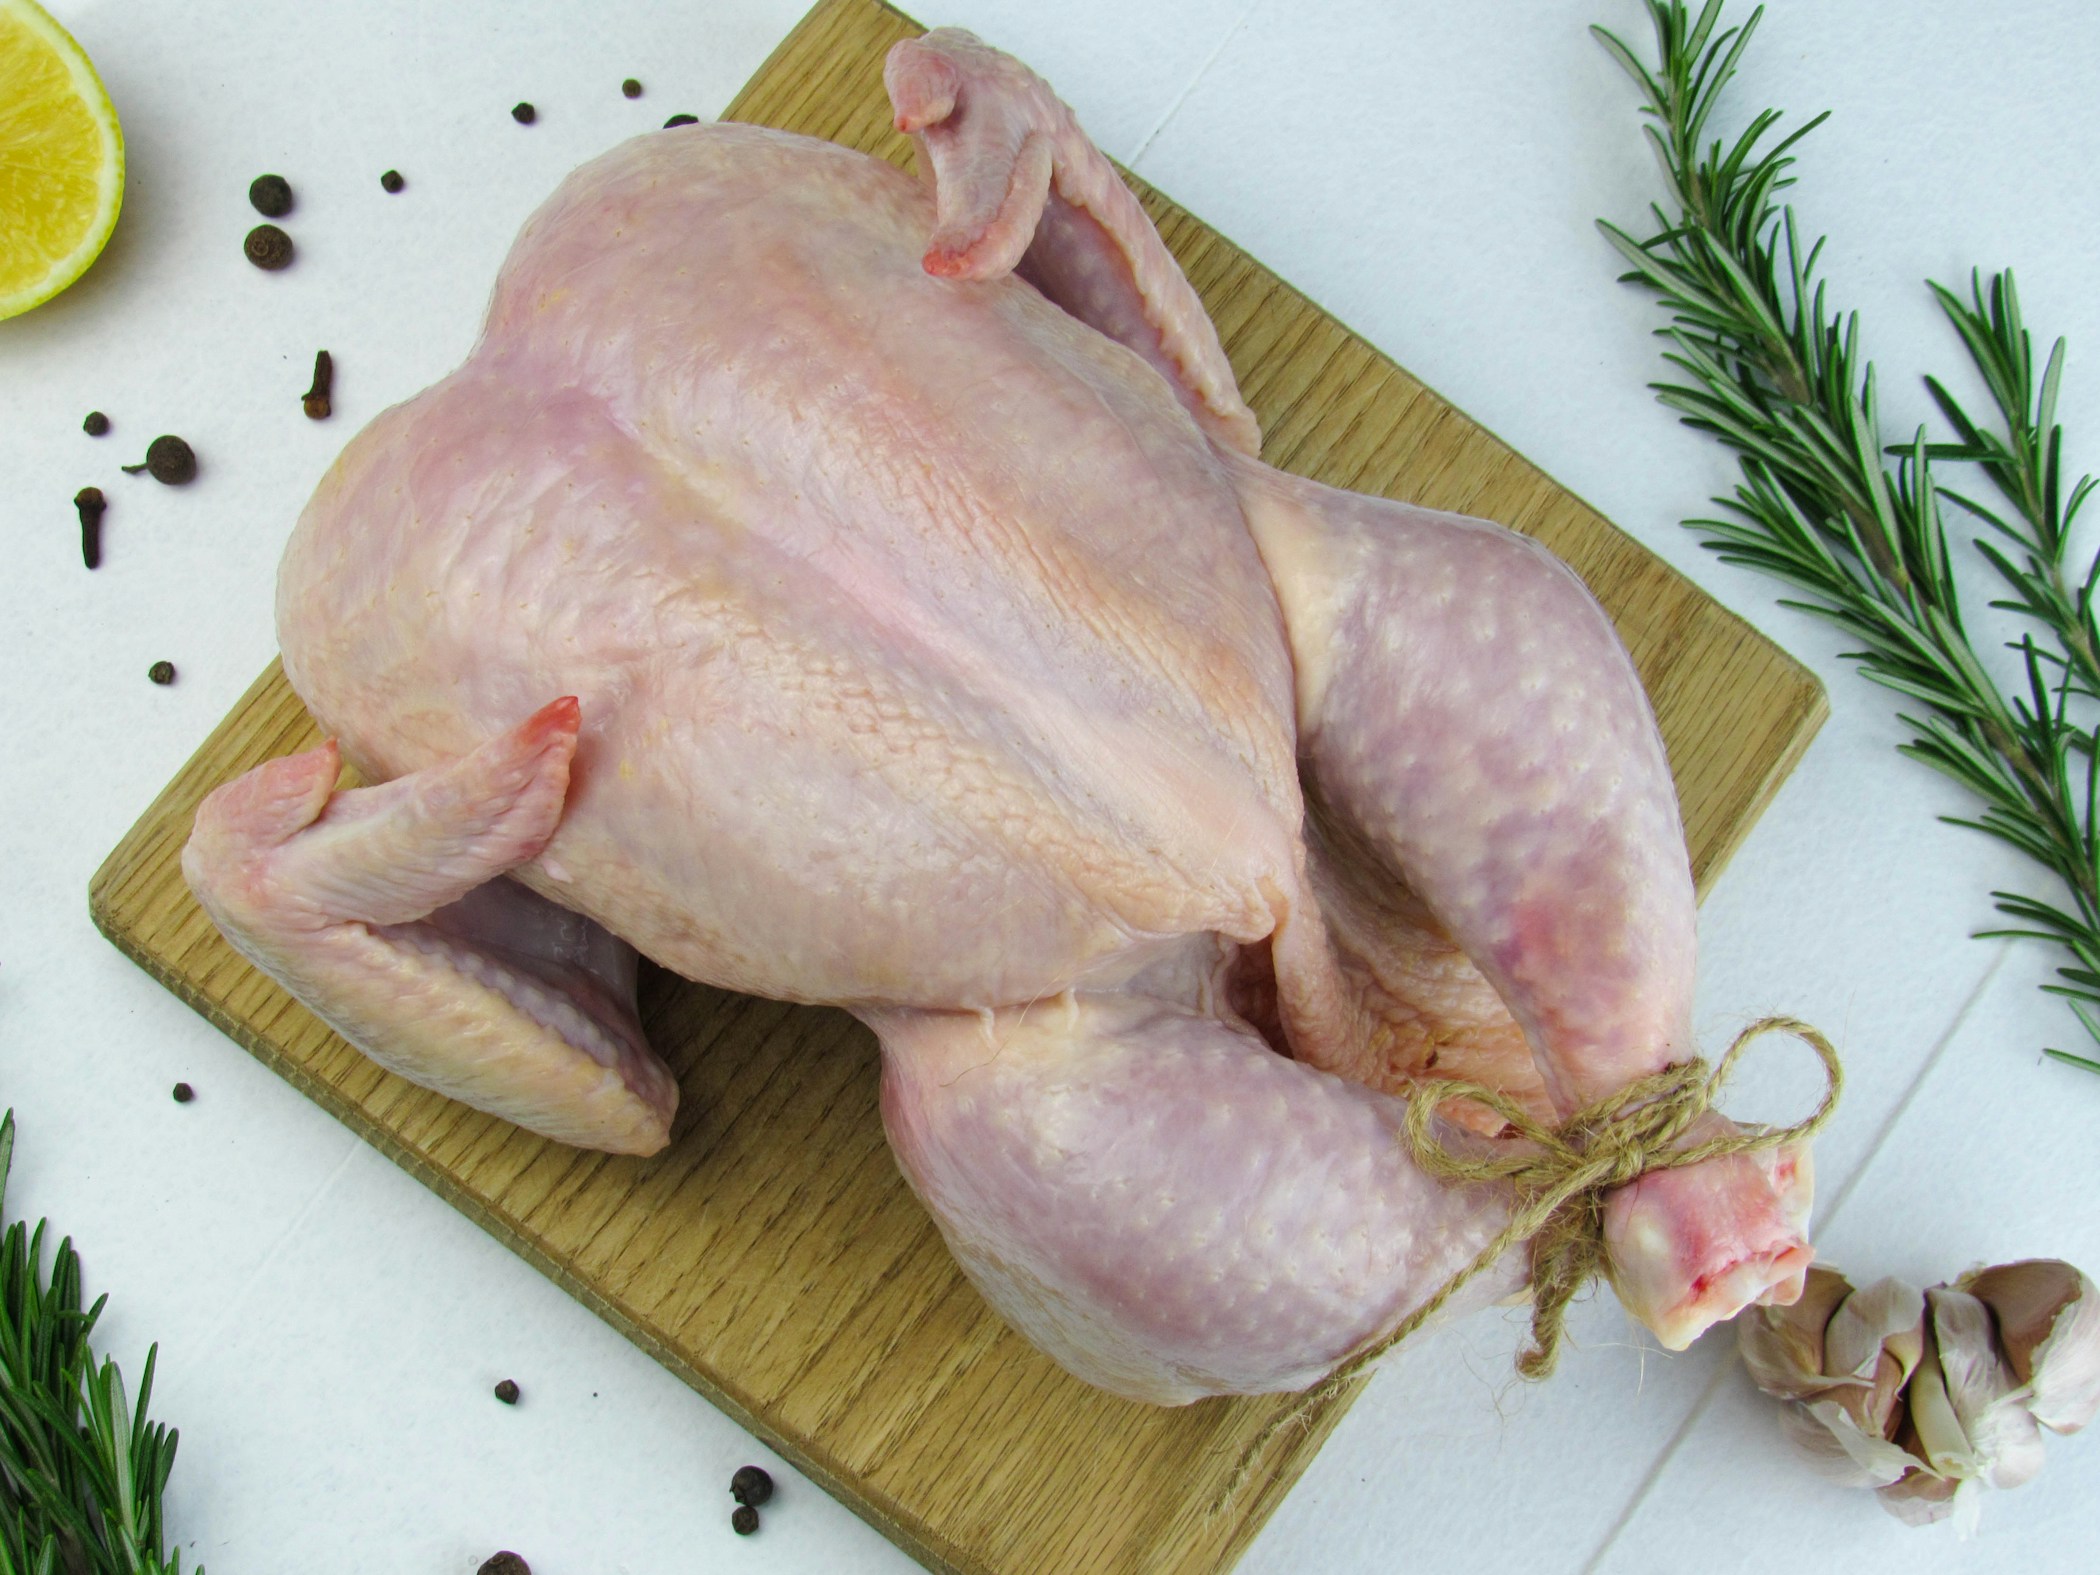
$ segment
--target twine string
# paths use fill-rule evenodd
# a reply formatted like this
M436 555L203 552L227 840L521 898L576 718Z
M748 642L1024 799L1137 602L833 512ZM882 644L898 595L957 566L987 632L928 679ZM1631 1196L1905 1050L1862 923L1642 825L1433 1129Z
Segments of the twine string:
M1568 1304L1605 1267L1604 1214L1608 1194L1650 1172L1693 1166L1719 1156L1762 1152L1806 1140L1822 1127L1836 1107L1844 1082L1836 1050L1818 1030L1798 1019L1773 1015L1746 1025L1712 1068L1699 1057L1661 1069L1585 1106L1551 1129L1499 1091L1461 1080L1428 1080L1411 1091L1402 1133L1413 1159L1427 1175L1456 1183L1509 1185L1514 1197L1508 1221L1474 1258L1393 1328L1359 1347L1267 1424L1241 1455L1235 1471L1213 1505L1214 1512L1234 1501L1270 1442L1286 1429L1301 1428L1358 1374L1416 1331L1519 1242L1529 1244L1533 1314L1530 1346L1516 1359L1519 1374L1532 1381L1549 1376L1557 1362ZM1740 1127L1683 1147L1679 1143L1713 1107L1720 1090L1748 1045L1775 1031L1799 1039L1815 1050L1826 1075L1825 1095L1811 1115L1786 1127ZM1437 1110L1456 1097L1476 1101L1502 1117L1510 1134L1488 1152L1449 1147L1434 1131Z

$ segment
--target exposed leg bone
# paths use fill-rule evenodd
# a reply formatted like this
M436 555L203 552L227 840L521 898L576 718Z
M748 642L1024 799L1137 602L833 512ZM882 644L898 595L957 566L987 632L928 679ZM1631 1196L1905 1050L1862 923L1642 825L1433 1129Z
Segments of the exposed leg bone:
M1139 353L1165 375L1201 425L1218 441L1249 456L1259 452L1260 435L1206 312L1135 198L1048 85L1019 63L959 29L941 28L892 47L884 76L900 130L914 134L934 180L938 221L923 264L931 274L960 279L985 279L1016 270L1065 310Z
M651 1153L665 1145L677 1098L677 1084L644 1041L634 1007L635 954L606 931L499 876L538 855L560 818L579 721L577 702L564 698L458 760L372 788L337 792L339 757L334 744L268 763L219 789L201 805L183 859L185 877L231 942L367 1055L406 1078L563 1142L627 1153Z
M1343 492L1247 465L1243 500L1279 593L1297 664L1301 756L1320 801L1465 950L1523 1028L1551 1103L1561 1116L1695 1053L1689 1030L1694 968L1695 902L1667 759L1634 669L1604 613L1569 570L1538 545L1499 526ZM1608 1211L1611 1272L1629 1308L1674 1347L1752 1301L1786 1304L1799 1295L1810 1253L1801 1233L1809 1189L1805 1155L1732 1156L1646 1177L1614 1194ZM1342 1064L1337 1070L1371 1079L1383 1068Z

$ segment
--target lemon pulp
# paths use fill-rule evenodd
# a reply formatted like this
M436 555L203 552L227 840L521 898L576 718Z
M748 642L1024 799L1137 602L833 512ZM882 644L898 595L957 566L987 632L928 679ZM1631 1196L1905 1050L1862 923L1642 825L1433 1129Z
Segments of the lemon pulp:
M52 297L80 276L102 249L116 221L123 191L124 165L122 136L116 114L90 62L74 40L32 0L0 0L0 318L11 317Z

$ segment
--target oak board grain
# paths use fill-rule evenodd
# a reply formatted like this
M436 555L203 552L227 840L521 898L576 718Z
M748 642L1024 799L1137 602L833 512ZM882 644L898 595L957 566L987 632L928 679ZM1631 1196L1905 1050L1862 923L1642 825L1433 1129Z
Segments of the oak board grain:
M91 911L105 935L168 988L552 1278L931 1568L980 1575L1083 1571L1190 1572L1228 1569L1324 1440L1350 1396L1269 1445L1239 1498L1217 1515L1205 1510L1282 1400L1211 1401L1171 1411L1120 1402L1072 1380L1005 1328L963 1279L888 1155L878 1113L874 1040L845 1014L740 997L645 969L643 1020L683 1086L671 1147L648 1161L567 1150L414 1087L368 1063L232 951L199 911L178 870L195 806L211 788L265 759L317 744L315 727L273 663L107 859L90 884ZM1680 791L1694 868L1703 890L1746 832L1826 714L1815 679L1580 501L1197 220L1136 179L1130 181L1211 310L1275 464L1333 484L1496 518L1537 535L1574 565L1614 616L1654 700ZM732 103L727 116L826 137L908 165L910 145L892 130L879 76L883 51L918 27L874 0L823 0Z

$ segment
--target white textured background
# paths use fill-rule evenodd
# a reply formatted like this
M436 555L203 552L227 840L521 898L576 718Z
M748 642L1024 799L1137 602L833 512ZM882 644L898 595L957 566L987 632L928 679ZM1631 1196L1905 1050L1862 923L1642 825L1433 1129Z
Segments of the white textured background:
M92 931L84 894L95 865L269 658L275 557L309 487L350 432L459 361L515 227L574 163L676 111L714 114L799 17L802 0L377 0L291 7L262 0L50 0L98 63L129 137L125 212L106 256L66 296L0 329L0 1096L21 1122L10 1213L52 1216L84 1246L90 1290L112 1293L102 1335L135 1379L146 1342L162 1342L156 1414L183 1430L169 1513L184 1546L212 1570L467 1574L497 1546L525 1552L537 1573L908 1570L904 1556L141 975ZM1821 1148L1820 1244L1856 1277L1944 1278L1975 1261L2056 1254L2100 1271L2100 1080L2039 1059L2078 1031L2038 989L2043 955L1972 940L1995 885L2040 889L2017 859L1933 818L1967 806L1895 751L1891 701L1850 674L1830 631L1776 607L1773 583L1716 564L1677 523L1729 482L1729 462L1652 403L1654 309L1622 286L1593 218L1638 225L1656 187L1628 84L1584 29L1597 20L1646 45L1635 0L1241 0L921 0L920 20L968 24L1048 75L1103 146L1259 257L1810 664L1829 685L1834 716L1704 908L1700 1030L1710 1045L1767 1011L1810 1017L1842 1044L1852 1091ZM2083 1569L2100 1523L2100 1439L2056 1440L2037 1483L1988 1502L1978 1542L1906 1528L1798 1465L1720 1339L1665 1356L1601 1296L1578 1311L1575 1352L1543 1388L1507 1376L1518 1327L1494 1316L1420 1342L1374 1383L1244 1560L1248 1572ZM1912 0L1773 0L1733 107L1837 112L1805 146L1795 199L1840 300L1860 309L1893 436L1927 415L1918 375L1960 363L1921 281L2012 263L2037 329L2074 347L2063 403L2072 469L2100 465L2100 121L2091 90L2100 15L2081 0L1920 7ZM293 181L298 265L266 277L241 260L248 180L269 169ZM782 1484L757 1539L730 1536L725 1479L745 1459L767 1460ZM165 429L192 439L204 473L180 491L115 473ZM90 482L113 497L102 571L82 571L69 498ZM336 419L308 424L295 405L318 345L338 355ZM1798 1080L1749 1076L1744 1101L1774 1113ZM488 1397L505 1374L526 1389L514 1412ZM99 443L79 431L90 407L117 424ZM158 657L181 669L169 690L144 680Z

